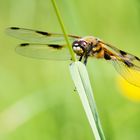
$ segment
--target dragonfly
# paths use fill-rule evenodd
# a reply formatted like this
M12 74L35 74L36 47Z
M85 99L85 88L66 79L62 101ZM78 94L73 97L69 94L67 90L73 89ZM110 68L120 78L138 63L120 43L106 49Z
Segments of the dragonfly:
M78 59L84 63L86 65L89 57L93 58L102 59L112 62L113 65L118 73L126 80L131 84L135 86L140 87L140 58L136 56L119 49L103 41L96 37L92 36L88 36L82 37L74 35L68 35L69 40L71 43L72 48ZM28 42L27 43L23 43L18 45L16 48L16 52L24 56L35 58L43 59L62 60L71 60L71 57L69 53L65 39L63 34L47 32L36 30L23 28L15 27L10 27L6 29L7 34L18 39L19 39L23 40Z

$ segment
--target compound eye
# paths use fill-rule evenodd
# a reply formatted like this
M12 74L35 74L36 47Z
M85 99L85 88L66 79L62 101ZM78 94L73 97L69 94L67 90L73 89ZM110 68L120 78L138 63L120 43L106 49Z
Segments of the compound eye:
M85 49L85 45L86 45L85 41L77 40L75 41L74 41L72 45L74 52L78 55L82 55L84 53Z
M74 47L79 47L83 49L85 49L86 45L87 47L87 42L83 40L78 40L80 41L74 41L72 45Z
M74 47L80 46L79 45L78 41L74 41L72 45Z

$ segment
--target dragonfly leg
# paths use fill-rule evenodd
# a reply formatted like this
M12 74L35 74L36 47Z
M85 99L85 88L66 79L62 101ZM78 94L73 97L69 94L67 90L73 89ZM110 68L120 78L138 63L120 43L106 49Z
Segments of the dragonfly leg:
M81 61L83 56L82 54L79 59L79 61Z
M87 63L88 55L86 55L84 61L85 66Z
M84 62L85 66L87 64L87 60L89 56L91 51L94 46L91 44L91 46L87 49L84 59L85 57Z
M85 56L84 59L84 63L86 66L88 56ZM79 61L82 61L83 56L84 55L80 56Z

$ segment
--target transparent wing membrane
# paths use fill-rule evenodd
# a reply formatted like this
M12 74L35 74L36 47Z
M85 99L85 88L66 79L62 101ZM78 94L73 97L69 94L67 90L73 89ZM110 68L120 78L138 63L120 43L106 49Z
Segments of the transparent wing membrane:
M7 28L6 33L7 31L7 34L13 37L30 42L32 43L25 43L21 44L16 48L16 52L24 56L35 58L45 59L62 60L71 60L69 52L65 44L66 44L63 34L52 33L36 30L22 28L16 27L9 27L11 28ZM73 42L76 38L80 38L80 37L72 35L68 35L70 42Z
M127 59L131 61L136 65L139 65L140 67L140 58L139 58L136 56L121 50L109 44L102 41L99 41L105 45L104 47L111 52L112 52L116 55L123 58Z
M140 87L140 58L139 58L136 56L121 50L120 50L117 48L107 43L104 43L103 41L99 41L105 45L104 47L106 51L110 53L109 54L114 56L117 59L112 59L113 64L117 72L126 80L130 83L136 86Z
M16 52L24 56L30 57L33 58L45 59L60 60L70 60L71 58L68 50L66 46L55 45L53 44L54 45L50 44L52 45L41 44L37 44L23 43L25 44L20 44L20 45L16 47Z
M41 31L29 29L14 27L9 27L11 28L7 28L6 33L7 31L7 34L16 38L27 41L34 43L45 44L66 44L65 42L64 35L62 34L52 33ZM69 39L71 42L75 40L76 38L80 38L81 37L70 35L68 35Z
M114 60L112 61L115 68L118 73L126 80L130 83L136 86L140 87L140 67L139 67L135 65L134 65L130 67L127 66L124 62L116 60Z

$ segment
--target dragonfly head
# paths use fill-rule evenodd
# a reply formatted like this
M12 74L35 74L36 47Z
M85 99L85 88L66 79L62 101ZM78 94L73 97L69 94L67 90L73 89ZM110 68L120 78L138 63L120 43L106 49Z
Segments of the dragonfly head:
M75 40L72 44L73 51L78 55L80 56L83 55L86 50L86 49L88 45L88 43L84 40L80 40L82 39L78 40Z

